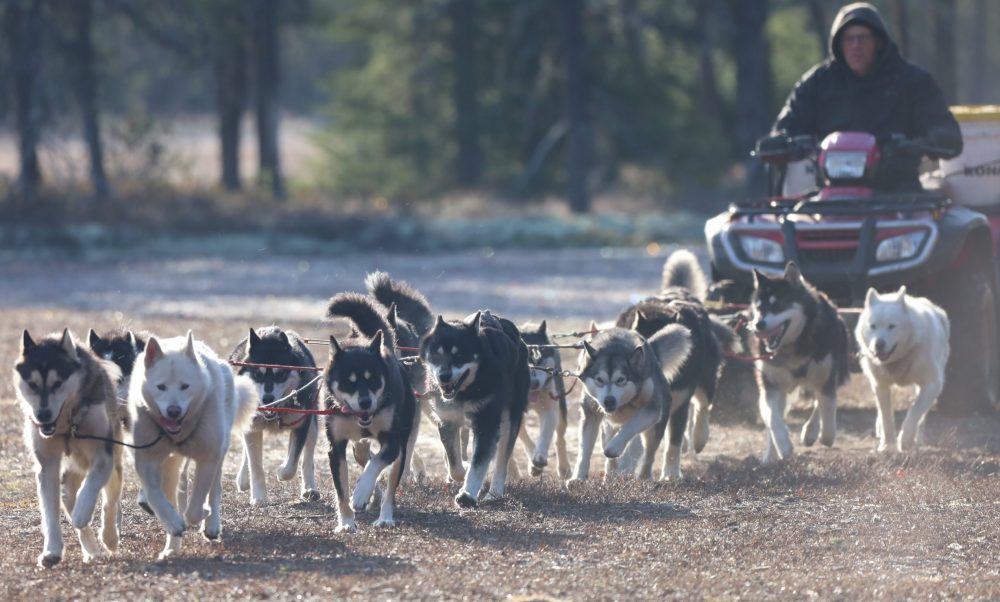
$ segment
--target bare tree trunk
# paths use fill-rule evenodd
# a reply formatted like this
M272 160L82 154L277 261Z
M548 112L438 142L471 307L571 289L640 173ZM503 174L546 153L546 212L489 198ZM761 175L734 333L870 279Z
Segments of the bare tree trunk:
M908 15L904 0L893 0L892 6L895 24L897 29L896 41L900 51L904 57L908 57L910 53Z
M278 0L251 0L251 22L253 57L256 87L256 118L259 154L259 180L263 183L269 184L274 198L281 200L286 197L280 163L278 132L278 89L279 85Z
M732 0L731 5L737 28L735 47L737 70L737 129L742 153L747 157L757 138L769 130L772 119L770 97L772 78L768 46L764 30L768 14L768 0ZM763 166L757 161L747 161L747 190L756 191L765 189L765 177Z
M586 71L586 52L583 28L583 0L562 0L567 72L567 109L569 124L567 140L568 144L568 160L567 171L568 198L571 209L577 213L584 213L590 210L588 183L593 158L594 132L591 115L589 81Z
M935 49L934 55L934 75L940 86L948 103L954 103L957 98L957 78L956 74L957 64L956 33L957 9L954 0L934 0L933 4Z
M37 147L40 135L39 77L42 66L42 28L39 0L32 1L28 10L24 11L20 2L8 1L4 13L6 34L13 72L14 109L18 134L19 169L18 182L19 193L27 200L35 198L41 183L41 174L37 153Z
M825 12L822 0L808 0L807 7L810 18L810 25L817 38L821 56L825 56L828 52L828 44L830 25L827 21Z
M235 14L228 20L219 20L227 26L220 34L215 53L216 104L218 115L222 172L221 183L225 189L233 191L241 189L240 166L240 152L241 126L247 85L246 70L246 33L242 15Z
M451 0L449 7L451 23L451 33L450 40L454 63L453 101L455 106L455 134L458 145L455 167L458 182L464 186L474 186L479 183L483 169L483 155L480 145L478 86L476 75L477 70L476 31L476 0Z
M104 166L104 160L100 129L100 116L97 99L97 78L92 38L93 6L91 0L76 0L71 4L74 9L74 20L76 27L75 37L72 47L74 54L73 60L76 64L76 77L78 101L80 106L84 135L90 159L90 173L95 195L99 199L106 199L111 193Z
M698 24L699 46L698 50L700 70L700 103L705 113L720 124L726 123L725 112L725 103L719 90L716 66L714 58L715 47L711 37L709 29L710 15L716 7L715 1L697 0L695 4L696 18Z

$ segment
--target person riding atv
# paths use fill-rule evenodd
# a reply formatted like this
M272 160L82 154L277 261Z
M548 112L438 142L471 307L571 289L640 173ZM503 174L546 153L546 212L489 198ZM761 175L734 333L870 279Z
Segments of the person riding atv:
M950 111L940 88L927 72L902 57L877 9L869 3L859 2L844 6L837 15L832 26L829 41L829 57L806 73L794 87L772 128L770 139L760 142L763 147L773 147L793 137L807 135L819 141L834 131L855 131L873 134L881 150L880 166L873 183L876 189L891 191L919 191L918 169L921 157L910 142L919 140L940 151L931 158L951 158L961 153L963 145L959 125Z
M728 211L707 221L705 229L714 281L729 280L734 295L749 297L753 270L780 275L787 261L794 260L807 280L828 294L841 307L861 305L869 286L887 292L905 284L910 291L932 299L946 310L951 321L951 354L939 407L960 412L999 405L1000 397L996 248L996 236L987 217L935 190L924 191L918 178L921 158L952 158L963 152L962 132L931 75L901 57L878 11L868 3L852 3L840 9L831 30L828 59L812 68L795 86L769 135L759 140L754 154L770 166L769 199L732 203ZM786 177L795 163L812 165L816 177L805 178L806 188L790 195Z

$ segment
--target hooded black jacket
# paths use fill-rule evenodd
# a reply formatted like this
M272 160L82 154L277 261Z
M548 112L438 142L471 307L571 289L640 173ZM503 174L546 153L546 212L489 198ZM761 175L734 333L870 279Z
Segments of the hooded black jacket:
M884 150L893 134L901 134L908 139L920 139L947 152L939 153L935 158L950 158L958 155L962 149L961 133L957 122L950 112L940 88L926 71L903 58L890 36L885 23L875 8L868 3L858 2L842 7L831 28L828 58L805 74L790 94L772 129L774 133L814 136L818 141L834 131L861 131L873 134ZM847 26L866 25L882 40L881 49L870 71L863 77L856 75L845 62L840 46L840 35ZM886 160L887 170L883 171L880 187L901 190L919 190L918 169L920 157L912 154L902 156L898 154Z

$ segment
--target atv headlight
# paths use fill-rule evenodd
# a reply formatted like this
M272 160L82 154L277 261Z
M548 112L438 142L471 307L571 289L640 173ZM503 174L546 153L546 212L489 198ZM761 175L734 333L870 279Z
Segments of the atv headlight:
M848 179L860 179L864 176L867 162L867 152L845 151L826 151L823 167L829 180Z
M784 264L784 259L783 249L780 244L770 239L755 236L741 235L740 240L741 247L745 255L750 259L759 262L765 263Z
M890 262L903 260L912 258L918 253L926 237L926 231L916 231L891 237L880 242L876 251L876 261L881 262Z

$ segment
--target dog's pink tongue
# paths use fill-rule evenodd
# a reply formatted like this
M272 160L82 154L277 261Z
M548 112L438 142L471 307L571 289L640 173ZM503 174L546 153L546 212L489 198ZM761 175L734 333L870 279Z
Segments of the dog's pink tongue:
M161 416L160 421L161 425L168 430L173 431L178 430L180 426L180 422L176 420Z

